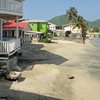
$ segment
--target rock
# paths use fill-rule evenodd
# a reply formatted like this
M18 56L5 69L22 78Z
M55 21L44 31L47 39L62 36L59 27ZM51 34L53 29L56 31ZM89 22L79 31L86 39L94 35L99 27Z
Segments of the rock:
M21 74L21 72L11 71L9 74L8 73L6 78L12 80L17 80L18 78Z

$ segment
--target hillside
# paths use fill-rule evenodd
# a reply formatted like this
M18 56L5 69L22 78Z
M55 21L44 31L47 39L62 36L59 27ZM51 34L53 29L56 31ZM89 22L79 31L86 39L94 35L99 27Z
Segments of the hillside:
M92 26L96 27L100 27L100 19L96 20L92 22L91 23Z
M63 25L68 23L68 21L65 15L60 15L62 16L57 16L49 20L49 22L53 23L57 25Z
M64 25L69 23L68 19L67 18L65 15L60 15L62 16L57 16L49 20L49 22L53 23L57 25ZM92 22L88 21L87 22L90 27L100 27L100 19L96 20Z

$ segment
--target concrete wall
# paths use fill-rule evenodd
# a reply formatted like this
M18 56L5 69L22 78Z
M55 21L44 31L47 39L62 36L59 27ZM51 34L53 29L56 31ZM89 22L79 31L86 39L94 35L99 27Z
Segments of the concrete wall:
M81 33L81 29L77 28L79 27L74 28L74 26L68 26L64 27L64 32L69 31L71 31L71 33Z

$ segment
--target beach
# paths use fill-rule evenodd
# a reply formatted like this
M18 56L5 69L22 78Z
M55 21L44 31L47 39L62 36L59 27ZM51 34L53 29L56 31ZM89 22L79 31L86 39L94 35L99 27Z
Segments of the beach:
M19 58L19 66L21 67L22 71L22 81L18 82L17 81L13 82L11 82L4 80L0 80L0 96L4 96L10 98L9 100L100 100L100 74L100 64L99 60L100 58L100 54L96 52L96 47L92 44L90 40L86 40L86 44L82 44L71 41L58 40L54 40L53 43L48 44L44 43L39 43L35 42L29 43L23 45L22 50L23 53L21 58Z

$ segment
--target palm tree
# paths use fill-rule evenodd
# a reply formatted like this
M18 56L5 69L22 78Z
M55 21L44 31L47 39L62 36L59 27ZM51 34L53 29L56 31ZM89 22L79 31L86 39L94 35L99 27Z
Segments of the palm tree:
M85 43L86 35L87 25L86 20L81 16L77 16L76 20L74 22L74 28L77 27L80 29L81 29L81 35L84 45Z
M66 15L69 21L73 24L74 24L74 28L79 27L77 28L81 29L81 36L83 40L83 43L85 43L86 33L87 26L86 22L82 16L79 16L77 11L75 7L71 7L69 8L71 9L67 10Z
M77 17L77 13L78 13L75 7L70 7L70 9L66 11L66 15L69 21L71 22L75 21Z
M75 7L70 7L69 10L66 10L66 17L70 22L71 25L74 21L75 23L75 21L77 17L77 13L78 13ZM70 33L72 31L72 27L70 25Z

